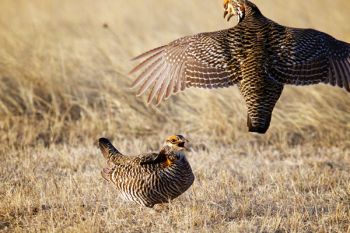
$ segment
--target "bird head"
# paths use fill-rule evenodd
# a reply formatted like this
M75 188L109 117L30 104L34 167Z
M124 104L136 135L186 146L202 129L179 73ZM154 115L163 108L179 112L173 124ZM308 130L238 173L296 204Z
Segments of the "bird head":
M225 8L224 14L224 18L228 17L227 18L227 21L229 21L233 16L237 16L238 22L240 22L244 19L245 15L246 6L247 0L224 0L224 10Z
M189 142L186 138L181 135L175 135L167 137L165 142L164 146L168 147L169 149L170 150L174 152L179 152L185 150L189 150L187 146L188 141Z

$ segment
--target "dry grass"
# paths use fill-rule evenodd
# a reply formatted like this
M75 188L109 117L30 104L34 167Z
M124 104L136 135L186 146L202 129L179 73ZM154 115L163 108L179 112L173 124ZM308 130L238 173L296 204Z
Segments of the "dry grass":
M82 232L112 231L135 232L145 231L166 232L193 231L228 232L349 232L350 218L350 97L344 91L326 86L295 88L287 87L275 110L271 127L267 135L259 136L246 133L246 116L244 104L236 88L215 91L191 90L172 98L159 108L147 107L142 99L136 99L129 87L131 80L125 75L132 64L129 59L141 52L184 35L229 27L222 18L221 1L151 0L134 1L52 0L1 0L0 5L0 165L0 231L19 232L23 231ZM156 149L165 135L182 132L193 140L193 151L189 156L197 179L191 190L158 212L120 202L112 188L102 181L99 175L103 160L94 143L99 136L111 137L122 152L131 153ZM302 27L313 27L329 33L340 39L350 41L350 6L347 0L328 1L324 0L295 1L275 0L255 0L266 15L284 24ZM103 29L103 23L108 23L110 30Z

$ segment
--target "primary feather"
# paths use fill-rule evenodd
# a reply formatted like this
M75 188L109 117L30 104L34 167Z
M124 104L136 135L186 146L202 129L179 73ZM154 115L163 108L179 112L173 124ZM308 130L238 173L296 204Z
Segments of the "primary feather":
M281 94L285 84L304 85L323 83L335 85L350 91L350 47L348 43L337 40L329 35L312 29L299 29L282 26L263 16L258 8L251 1L237 0L225 0L225 16L229 14L229 18L233 15L239 16L239 22L236 26L229 29L215 32L203 33L178 39L168 44L145 53L135 58L144 60L132 70L131 74L140 72L132 87L140 87L138 94L140 95L151 89L148 100L150 103L155 97L157 104L171 95L189 87L208 88L218 88L229 87L237 84L246 102L248 109L247 123L250 132L265 133L269 127L273 109Z

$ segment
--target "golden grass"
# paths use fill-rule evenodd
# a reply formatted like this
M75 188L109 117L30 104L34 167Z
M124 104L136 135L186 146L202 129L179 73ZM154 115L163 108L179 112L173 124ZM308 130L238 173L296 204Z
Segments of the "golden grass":
M8 227L11 232L29 231L102 232L114 231L127 232L186 232L190 231L211 232L295 232L347 232L349 224L349 202L350 188L348 158L344 157L344 150L337 148L320 149L300 146L285 151L272 146L267 148L254 145L243 145L239 147L227 145L219 145L208 142L208 150L198 148L188 156L196 176L196 181L191 189L166 207L158 208L158 212L142 207L121 202L117 197L115 191L100 178L99 171L104 164L97 149L91 146L75 148L66 146L53 146L49 150L45 148L29 149L18 152L13 152L3 158L6 165L1 171L1 193L0 213L2 228ZM134 146L140 147L141 142L137 141L132 144L129 140L121 140L121 148L124 152Z
M121 0L86 1L2 0L0 4L0 129L1 151L0 190L0 231L57 231L74 232L109 231L138 232L142 231L173 232L183 231L238 232L350 232L350 174L350 95L341 89L324 86L295 88L287 86L275 110L269 132L263 136L246 133L246 109L237 88L209 91L192 89L171 98L158 108L148 107L142 98L134 98L134 91L129 89L132 79L126 75L132 64L130 58L146 50L185 35L230 27L222 18L221 1L147 0L126 2ZM94 143L100 136L108 136L125 154L157 149L165 135L180 133L188 135L193 143L193 151L189 156L197 178L192 188L173 203L157 212L120 202L112 188L101 180L99 172L104 162ZM312 27L329 33L342 40L350 41L350 6L347 0L271 1L256 0L265 15L283 24L300 27ZM109 25L110 31L101 27L105 22Z

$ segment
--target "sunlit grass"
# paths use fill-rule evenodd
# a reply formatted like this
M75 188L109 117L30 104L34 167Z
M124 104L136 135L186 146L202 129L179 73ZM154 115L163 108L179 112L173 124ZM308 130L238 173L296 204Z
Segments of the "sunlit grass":
M278 230L289 232L315 231L334 232L347 232L349 226L350 160L350 94L340 89L322 85L315 87L287 87L275 109L270 129L265 136L247 133L245 104L236 87L212 91L192 89L171 98L158 108L146 105L143 98L136 98L134 90L128 89L133 79L126 75L133 64L129 59L142 52L185 35L226 28L232 25L222 19L222 2L218 0L169 1L145 0L140 1L104 0L50 1L3 0L0 4L0 130L1 150L0 193L0 230L17 231L111 231L115 229L125 232L146 231L170 232L187 231L199 231L205 227L212 232L231 231L272 232ZM120 202L111 188L102 181L99 174L103 161L94 143L101 135L111 138L121 151L132 154L157 149L166 135L180 133L187 135L193 143L194 151L189 155L197 180L189 192L158 213ZM345 0L276 1L256 0L265 15L285 25L301 27L312 27L327 32L340 39L350 42L349 3ZM110 29L102 28L107 23Z

